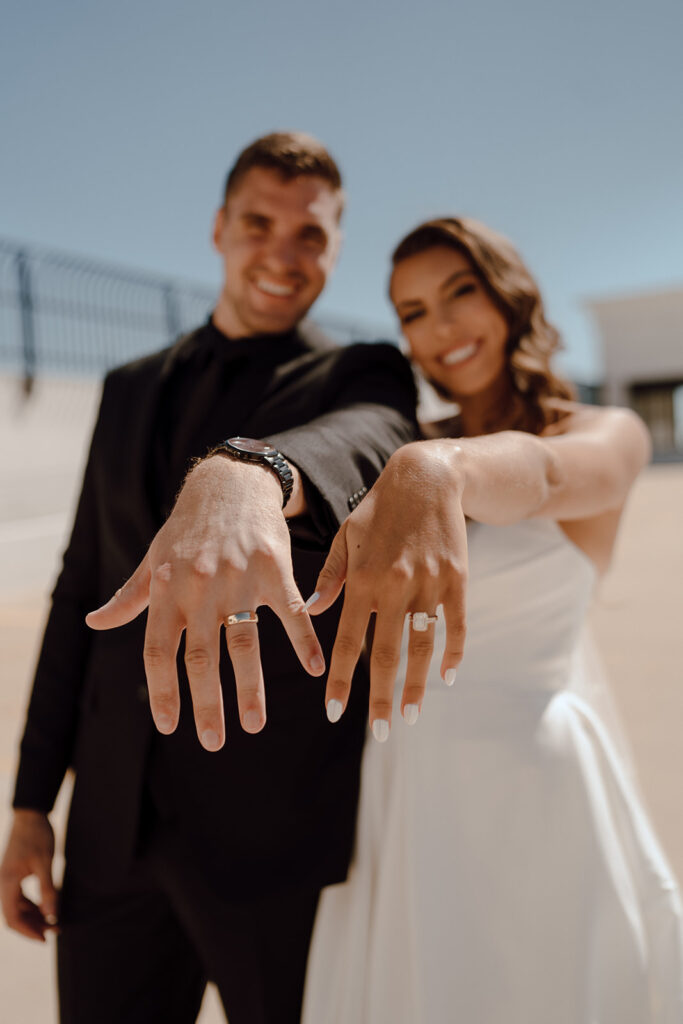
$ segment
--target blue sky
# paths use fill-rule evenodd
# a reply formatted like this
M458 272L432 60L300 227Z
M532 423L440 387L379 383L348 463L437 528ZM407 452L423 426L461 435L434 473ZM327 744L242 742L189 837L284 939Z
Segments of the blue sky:
M5 0L0 48L0 234L211 284L219 281L219 264L209 245L209 226L226 170L238 150L255 136L277 128L301 128L324 140L343 167L349 197L344 254L319 310L394 326L385 296L388 253L397 239L420 218L440 213L468 213L513 237L542 284L550 316L566 336L565 369L586 380L600 374L592 324L582 304L586 298L683 284L683 4L678 0L575 0L571 3L546 0L405 3L401 0L353 0L331 5L304 0L237 5L207 0L121 0L116 5L80 0Z

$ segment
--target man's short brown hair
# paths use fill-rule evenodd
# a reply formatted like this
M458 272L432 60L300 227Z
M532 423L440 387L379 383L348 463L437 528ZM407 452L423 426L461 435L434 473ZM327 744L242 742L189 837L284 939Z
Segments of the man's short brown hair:
M294 132L275 132L257 139L241 152L226 178L224 192L224 204L248 171L255 167L259 167L276 171L284 180L288 181L300 176L318 177L329 183L334 190L342 191L342 178L337 164L323 145L315 138L304 133Z

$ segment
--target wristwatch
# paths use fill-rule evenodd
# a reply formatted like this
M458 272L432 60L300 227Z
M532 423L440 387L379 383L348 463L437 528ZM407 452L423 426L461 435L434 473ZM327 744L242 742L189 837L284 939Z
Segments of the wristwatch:
M240 460L267 466L277 475L283 492L282 509L286 506L292 493L294 483L292 471L288 463L282 454L266 441L236 436L221 442L210 454L219 453Z

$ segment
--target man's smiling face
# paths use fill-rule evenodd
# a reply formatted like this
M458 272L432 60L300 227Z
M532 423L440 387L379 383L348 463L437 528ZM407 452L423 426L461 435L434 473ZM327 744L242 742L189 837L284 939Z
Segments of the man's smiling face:
M305 174L286 181L276 170L254 167L246 173L217 214L214 223L214 245L223 258L224 282L215 317L218 327L232 337L288 331L301 320L321 292L334 265L341 241L339 222L343 194L320 177Z

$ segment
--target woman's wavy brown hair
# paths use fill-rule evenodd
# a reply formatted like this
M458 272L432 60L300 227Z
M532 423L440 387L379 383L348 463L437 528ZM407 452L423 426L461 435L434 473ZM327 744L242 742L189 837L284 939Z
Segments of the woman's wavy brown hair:
M509 240L481 223L469 218L455 218L445 217L424 222L403 238L392 254L392 267L409 257L439 246L454 248L468 259L489 296L506 320L510 331L507 346L509 372L515 400L511 409L501 412L501 421L495 429L519 429L539 434L562 419L567 413L566 402L576 400L572 385L555 374L550 367L551 356L562 347L559 332L547 322L538 286L518 253Z

